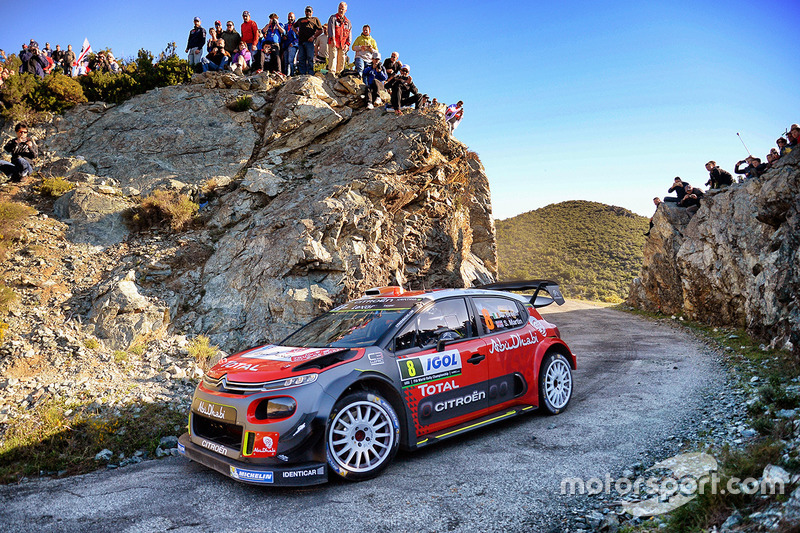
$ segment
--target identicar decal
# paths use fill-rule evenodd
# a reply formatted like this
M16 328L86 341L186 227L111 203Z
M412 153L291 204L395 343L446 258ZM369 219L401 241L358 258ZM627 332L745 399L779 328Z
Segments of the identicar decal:
M408 387L461 374L462 367L460 354L458 350L450 350L442 352L401 359L397 360L398 367L400 372L402 387Z

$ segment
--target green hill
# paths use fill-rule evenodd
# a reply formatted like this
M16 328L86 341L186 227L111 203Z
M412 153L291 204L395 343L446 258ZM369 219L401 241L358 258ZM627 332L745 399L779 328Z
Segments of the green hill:
M648 227L648 219L620 207L585 201L569 201L551 205L507 219L496 221L500 280L549 278L559 283L565 295L569 297L620 303L627 295L629 282L640 273L643 257L644 233Z

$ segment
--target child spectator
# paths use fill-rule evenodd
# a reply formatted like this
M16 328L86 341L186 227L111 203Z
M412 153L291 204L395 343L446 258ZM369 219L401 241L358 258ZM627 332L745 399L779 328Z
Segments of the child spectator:
M733 178L731 174L717 166L715 161L712 160L705 164L706 169L709 173L709 179L705 185L709 186L710 189L718 189L733 184Z
M238 50L233 56L230 65L231 70L238 75L243 75L243 73L249 70L252 56L248 48L248 44L244 41L240 41Z

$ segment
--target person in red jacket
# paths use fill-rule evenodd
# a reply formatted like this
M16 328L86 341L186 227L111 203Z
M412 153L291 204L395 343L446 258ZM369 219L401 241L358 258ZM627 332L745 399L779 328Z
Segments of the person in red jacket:
M344 2L340 2L338 6L338 11L328 19L328 70L335 75L342 71L345 63L346 56L351 44L351 34L352 26L349 20L345 15L348 5Z
M245 11L242 13L243 21L241 28L241 40L247 44L248 49L251 53L257 51L257 44L259 40L259 29L257 23L251 19L249 11Z

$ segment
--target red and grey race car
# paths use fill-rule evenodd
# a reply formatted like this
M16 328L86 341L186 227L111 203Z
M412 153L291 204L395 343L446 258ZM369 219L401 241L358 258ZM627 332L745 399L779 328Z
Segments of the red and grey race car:
M557 327L542 319L535 308L564 301L556 283L542 280L485 285L480 288L406 291L398 287L377 288L324 314L275 345L260 346L223 359L205 374L193 397L188 431L179 438L179 451L187 457L242 482L290 486L326 483L329 473L353 481L373 478L389 465L400 446L410 451L504 419L536 410L555 415L566 409L572 394L575 357L561 337ZM520 296L507 291L533 290L533 296Z

